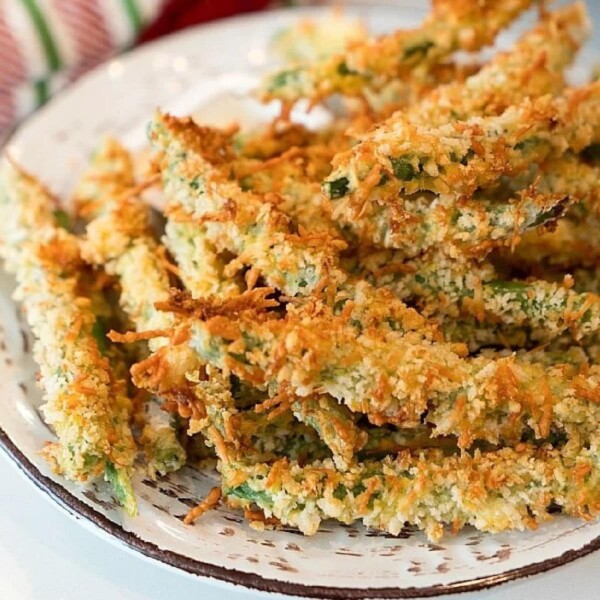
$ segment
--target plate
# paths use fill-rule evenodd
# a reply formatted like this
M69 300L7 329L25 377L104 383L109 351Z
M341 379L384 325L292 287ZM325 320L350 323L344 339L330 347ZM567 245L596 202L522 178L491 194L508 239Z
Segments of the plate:
M533 532L487 535L468 529L437 544L428 543L422 534L406 528L397 538L360 527L327 523L313 538L306 538L293 529L260 533L248 528L239 514L223 507L204 516L193 528L182 524L183 515L216 483L213 474L189 468L156 482L138 477L134 482L140 505L140 516L131 519L119 512L102 482L82 489L53 475L37 452L53 435L39 415L40 394L35 385L36 368L31 358L31 341L18 310L9 297L15 283L5 275L0 276L0 396L4 401L0 417L0 443L7 454L47 497L51 497L83 524L146 557L194 575L265 591L314 598L412 598L485 588L514 578L537 573L565 563L600 547L600 524L558 517ZM261 107L243 96L268 66L267 43L274 33L300 16L322 12L314 10L278 11L233 19L180 33L108 62L51 101L16 132L7 148L11 155L59 194L68 194L97 141L105 134L118 135L134 148L143 143L145 121L157 105L182 114L193 112L202 120L223 123L234 117L257 121L268 117L273 107ZM417 0L389 5L351 8L366 19L372 31L379 32L398 26L414 26L423 16L423 4ZM329 117L323 110L310 115L309 124Z

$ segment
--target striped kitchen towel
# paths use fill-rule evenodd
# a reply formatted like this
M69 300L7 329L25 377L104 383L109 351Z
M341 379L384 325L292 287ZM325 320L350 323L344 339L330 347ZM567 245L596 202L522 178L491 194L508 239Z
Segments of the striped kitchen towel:
M0 140L23 117L42 104L54 93L94 66L116 53L133 45L196 23L264 7L269 0L0 0Z

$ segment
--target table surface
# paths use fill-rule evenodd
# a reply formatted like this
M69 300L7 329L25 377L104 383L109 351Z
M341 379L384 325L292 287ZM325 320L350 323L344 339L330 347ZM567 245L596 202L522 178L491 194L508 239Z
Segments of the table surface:
M0 600L174 600L194 598L217 598L221 600L248 600L260 598L276 598L232 587L208 583L141 558L98 537L84 528L36 490L7 457L0 451ZM499 586L486 591L445 597L441 600L459 599L464 600L529 600L600 599L600 551L547 573ZM598 31L600 22L600 2L588 0L587 5ZM598 36L593 45L598 45Z

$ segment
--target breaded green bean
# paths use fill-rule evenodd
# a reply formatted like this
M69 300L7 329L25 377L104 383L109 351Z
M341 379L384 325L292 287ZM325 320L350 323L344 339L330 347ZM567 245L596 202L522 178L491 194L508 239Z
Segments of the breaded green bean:
M164 186L171 203L170 218L176 218L178 210L187 222L191 218L203 223L207 237L214 244L237 255L237 262L251 267L262 276L267 283L289 296L307 297L325 290L330 304L340 311L350 302L353 316L365 326L380 324L399 330L420 330L426 338L434 335L426 321L415 311L368 285L358 285L338 265L338 251L345 246L319 233L296 234L286 217L270 202L260 195L244 191L219 168L221 158L206 151L213 139L219 139L220 147L224 146L223 135L208 128L197 127L190 119L181 119L157 113L150 127L150 136L156 148L164 152L161 168Z
M120 305L138 332L168 330L173 324L173 316L156 310L155 303L168 298L170 285L168 272L159 251L159 247L152 236L149 224L149 211L136 196L132 162L128 152L115 140L108 140L96 151L90 169L79 186L77 195L80 205L88 208L83 213L95 218L87 224L86 238L82 244L82 251L85 259L92 264L101 265L107 273L118 277L120 285ZM150 470L161 472L168 466L179 468L185 463L185 451L174 434L154 432L149 427L146 436L141 438L149 441L144 447L149 459ZM197 362L189 352L181 351L174 358L165 385L182 379L186 369L197 366ZM153 352L166 343L165 336L149 340L149 347ZM162 457L167 454L178 459L166 462L159 457L152 457L152 449L159 450ZM172 444L171 449L166 450L165 441ZM154 470L154 463L161 465Z
M490 194L482 193L478 197L457 199L447 195L432 198L430 194L420 195L405 201L401 206L377 205L365 215L353 222L349 227L361 239L380 247L397 249L403 256L412 257L434 248L442 249L450 255L469 255L477 257L485 256L494 247L513 246L525 232L542 226L551 229L572 203L573 199L568 192L552 194L539 192L535 185L522 190L507 202L499 202Z
M147 208L135 199L127 199L114 203L108 197L104 212L86 226L86 238L83 245L84 256L91 264L102 265L109 274L116 275L121 283L121 305L138 331L169 329L172 325L172 317L156 309L155 303L167 299L170 286L168 272L159 255L157 243L150 234ZM152 340L152 346L158 347L165 341Z
M103 474L109 480L120 503L133 515L137 510L131 479L136 451L128 421L130 406L123 381L114 380L107 359L102 357L93 333L95 318L88 299L80 296L80 278L83 268L77 239L54 225L52 210L55 205L53 198L34 178L5 161L0 176L0 253L8 270L16 274L19 285L15 297L23 302L29 324L36 338L34 356L40 367L40 385L44 391L43 415L56 434L58 439L45 447L44 454L56 470L69 479L82 482Z
M388 124L407 116L413 123L422 123L430 126L441 125L449 122L466 120L474 116L497 115L526 98L559 93L564 85L564 71L573 60L577 51L588 37L590 26L584 2L577 2L544 15L543 20L531 30L526 32L510 49L497 55L477 73L468 78L465 82L454 82L434 89L429 96L409 107L406 112L391 117Z
M285 319L260 318L253 312L235 317L215 316L204 321L184 319L185 327L189 328L191 345L203 360L255 384L272 387L287 386L300 396L309 396L318 391L330 394L355 412L366 413L374 424L393 423L401 427L417 427L423 418L435 428L433 435L457 435L462 447L468 447L476 438L496 444L499 440L518 440L525 430L532 429L538 439L548 435L552 427L575 431L586 439L594 425L595 413L600 407L588 400L598 392L599 374L594 371L581 376L573 371L547 370L538 365L521 364L513 359L491 360L480 358L464 360L454 352L455 347L416 338L410 333L366 329L359 334L347 317L336 317L317 304L311 307L289 308ZM544 399L540 405L540 393Z
M282 456L293 456L295 460L305 461L319 459L329 455L327 449L316 434L314 429L294 420L288 410L273 419L253 411L241 411L236 408L230 385L229 378L214 368L207 367L206 377L188 376L190 381L195 402L199 402L203 408L205 415L190 420L188 434L192 435L199 432L205 437L208 445L214 447L221 461L244 460L251 462L269 461Z
M600 297L591 293L578 293L563 283L554 283L541 280L527 281L500 280L490 264L450 259L439 252L398 263L392 268L395 258L391 251L370 254L362 263L365 268L365 276L379 286L385 286L392 290L399 298L416 302L425 314L473 315L481 320L513 327L528 328L531 332L531 339L538 342L550 340L568 330L576 340L596 332L600 327ZM378 264L385 265L388 271L376 269Z
M416 69L424 70L438 63L457 50L477 50L493 41L498 32L505 27L532 4L532 0L487 0L483 2L476 0L436 0L431 13L418 29L400 31L349 47L344 54L327 57L308 65L284 70L266 77L260 92L264 100L276 98L289 102L302 98L311 98L314 102L334 93L352 96L361 94L364 88L379 89L391 80L408 75Z
M291 405L295 418L315 429L323 441L332 450L334 462L338 468L343 469L354 462L355 455L363 449L369 436L356 425L349 410L344 406L339 404L334 398L326 395L321 395L298 399Z
M225 261L219 256L214 247L207 239L202 227L192 223L178 222L169 219L166 224L163 242L176 261L179 276L186 288L196 297L215 295L226 297L239 294L241 288L235 280L225 277L223 272L226 267Z
M491 185L503 175L515 175L570 148L577 152L596 141L600 133L600 83L567 90L561 98L546 96L532 100L527 99L498 116L477 117L436 127L412 123L406 118L376 129L351 150L334 158L334 170L324 183L324 191L334 201L335 215L343 221L351 221L368 203L387 202L401 206L404 197L415 192L428 190L439 194L470 195L479 187Z
M157 475L162 476L177 471L183 467L187 459L186 452L177 436L176 427L169 421L172 417L163 413L147 419L140 436L140 442L146 457L146 466L148 474L152 479L156 479Z
M295 161L292 155L289 160L279 160L274 164L245 161L234 166L235 175L243 189L261 195L269 194L276 203L277 209L289 216L295 229L301 228L313 232L323 232L335 237L341 238L341 234L331 215L331 209L328 202L324 199L320 189L319 176L305 158L299 155Z
M348 225L361 239L378 246L398 248L405 256L414 256L431 248L443 248L449 255L462 254L483 255L493 248L504 245L517 246L515 257L521 256L519 245L525 240L530 250L542 231L553 228L572 202L577 204L569 213L569 219L582 222L582 230L586 229L585 223L596 213L600 204L597 183L600 172L598 167L586 164L578 155L567 153L562 156L548 161L525 177L504 181L509 196L506 200L498 198L499 190L482 190L470 198L457 198L450 193L433 197L429 194L416 194L398 205L388 204L374 204L366 208L361 216ZM540 252L543 252L544 242L552 239L552 234L545 234L540 241ZM560 251L552 245L558 256L575 252L567 247ZM539 231L527 232L541 225ZM559 221L558 229L566 227ZM532 261L537 253L533 252Z
M403 452L396 459L388 458L380 462L365 462L344 473L335 470L331 461L318 462L304 467L284 459L272 465L222 464L223 491L232 505L248 507L255 504L269 516L274 516L287 525L297 526L306 536L314 534L323 520L332 518L347 524L360 520L367 526L397 535L407 522L423 530L432 541L440 540L447 524L455 531L468 524L482 531L497 532L513 529L524 530L550 518L550 508L553 503L561 507L563 513L583 518L595 517L599 512L600 474L596 448L584 449L572 456L547 447L541 449L522 444L515 448L505 448L495 451L446 456L441 451Z

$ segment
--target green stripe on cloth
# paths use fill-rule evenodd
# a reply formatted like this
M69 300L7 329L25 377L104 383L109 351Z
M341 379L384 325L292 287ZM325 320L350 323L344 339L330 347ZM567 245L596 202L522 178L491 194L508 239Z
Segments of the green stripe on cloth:
M128 17L133 30L137 34L141 30L142 26L142 21L140 13L138 8L136 4L136 0L122 0L124 5L125 11Z
M62 61L56 44L49 27L47 21L39 7L36 0L20 0L27 11L32 22L36 30L44 50L48 66L51 71L56 71L60 69L62 65Z
M47 81L44 79L40 79L34 83L34 89L36 105L38 108L42 105L48 100L49 96L49 91Z

